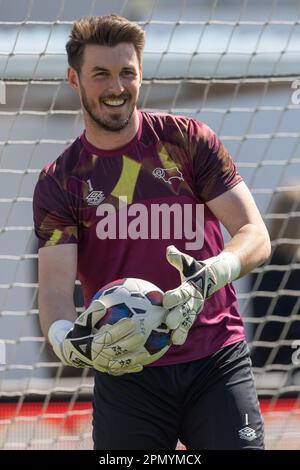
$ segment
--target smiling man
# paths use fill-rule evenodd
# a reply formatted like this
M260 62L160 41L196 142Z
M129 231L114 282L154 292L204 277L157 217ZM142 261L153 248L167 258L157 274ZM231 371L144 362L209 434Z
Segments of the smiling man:
M106 148L102 138L100 143L99 128L107 138L107 148L111 149L123 144L124 136L129 140L134 137L138 129L139 121L136 106L142 79L142 71L141 58L144 37L136 31L135 44L126 41L132 33L129 27L127 32L124 24L122 33L112 31L97 30L97 21L96 18L91 26L99 43L89 43L91 30L83 31L78 23L74 25L73 37L80 36L80 43L76 43L76 39L67 43L67 49L69 60L68 78L71 86L80 96L86 126L86 134L88 141L97 146L101 144L100 148ZM107 48L105 34L110 34L109 42L115 46ZM84 47L80 47L86 33L87 42Z
M213 131L203 123L183 116L141 112L136 107L142 79L142 54L144 46L144 32L138 25L115 15L102 17L87 17L75 22L66 47L69 61L68 78L70 85L80 97L85 130L56 160L41 171L34 195L34 222L39 244L39 303L41 327L62 362L75 367L94 367L95 373L93 435L95 449L175 449L178 439L190 449L260 449L264 448L262 423L243 326L232 281L264 262L270 253L270 241L264 224L251 195L238 172L228 152ZM129 318L92 332L96 316L91 299L101 286L124 277L136 277L152 282L164 290L164 305L167 311L166 323L172 331L170 347L158 354L140 355L142 338ZM77 320L73 298L75 277L81 281L86 311ZM219 223L224 225L232 237L225 247ZM190 242L196 230L196 243Z

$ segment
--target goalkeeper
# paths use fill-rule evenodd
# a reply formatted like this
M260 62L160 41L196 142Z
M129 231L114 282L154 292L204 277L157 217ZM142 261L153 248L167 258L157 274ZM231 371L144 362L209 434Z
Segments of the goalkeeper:
M142 57L145 33L138 25L115 15L88 17L75 22L67 45L69 85L80 98L85 130L57 159L42 170L34 194L34 224L39 243L39 303L41 327L62 362L75 367L91 367L96 369L93 406L93 437L95 449L175 449L178 439L189 449L264 449L263 427L242 320L238 311L236 295L231 283L265 261L270 253L269 236L253 199L228 153L215 133L203 123L183 116L142 112L136 108L142 77ZM100 328L95 335L92 329L106 310L94 311L91 299L100 287L116 278L137 277L154 283L164 290L164 304L168 311L166 322L172 330L172 347L154 356L139 353L143 339L129 319ZM87 310L77 318L73 299L74 281L80 279ZM152 208L160 204L164 212L158 227ZM232 238L225 247L219 223L224 225ZM188 208L189 217L172 217L175 205L183 215ZM170 224L167 237L164 230L168 220ZM183 236L178 237L178 225Z

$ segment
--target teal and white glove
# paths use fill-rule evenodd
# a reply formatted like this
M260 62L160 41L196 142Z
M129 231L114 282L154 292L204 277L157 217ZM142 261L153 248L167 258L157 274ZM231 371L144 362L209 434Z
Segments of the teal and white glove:
M144 353L139 353L138 351L144 343L144 338L143 334L137 331L136 326L129 318L122 319L113 325L104 325L98 331L95 327L97 323L106 314L106 307L98 300L92 302L88 309L79 316L74 323L66 320L59 320L54 322L49 329L48 337L55 353L64 364L75 367L87 367L94 368L99 371L108 373L112 375L121 375L127 373L140 372L143 368Z
M168 262L180 272L182 283L179 287L168 291L164 294L163 302L163 306L170 311L166 318L166 323L169 328L173 330L171 338L173 344L178 345L182 345L186 340L189 331L195 321L198 314L202 311L205 300L218 290L234 280L239 276L241 269L240 261L237 255L229 252L222 252L218 256L212 257L203 261L197 261L192 257L179 251L175 246L172 245L167 247L166 255Z

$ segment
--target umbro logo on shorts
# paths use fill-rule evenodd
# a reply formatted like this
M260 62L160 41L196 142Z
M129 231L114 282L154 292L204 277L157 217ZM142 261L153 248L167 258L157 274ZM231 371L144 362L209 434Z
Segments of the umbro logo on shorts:
M257 438L257 435L255 430L247 426L248 427L243 428L239 430L239 435L240 439L247 440L247 441L251 441Z

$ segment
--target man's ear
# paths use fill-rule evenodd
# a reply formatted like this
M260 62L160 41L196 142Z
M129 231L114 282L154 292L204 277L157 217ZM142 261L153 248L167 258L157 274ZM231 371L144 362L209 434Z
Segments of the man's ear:
M79 89L79 79L77 71L72 67L68 67L67 74L67 76L69 84L74 91L78 93Z
M142 68L142 64L139 65L140 79L140 87L142 83L142 74L143 76L142 72L143 72Z

